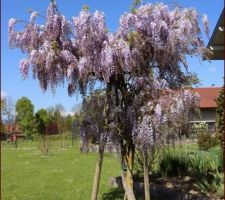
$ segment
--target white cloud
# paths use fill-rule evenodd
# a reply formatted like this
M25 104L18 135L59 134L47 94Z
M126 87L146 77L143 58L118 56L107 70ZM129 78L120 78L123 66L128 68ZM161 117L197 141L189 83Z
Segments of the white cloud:
M7 95L8 94L4 91L1 91L1 98L5 98Z
M209 70L211 72L215 72L216 71L216 67L210 67Z
M62 116L67 116L68 115L73 116L74 114L74 112L62 112L62 114L61 112Z

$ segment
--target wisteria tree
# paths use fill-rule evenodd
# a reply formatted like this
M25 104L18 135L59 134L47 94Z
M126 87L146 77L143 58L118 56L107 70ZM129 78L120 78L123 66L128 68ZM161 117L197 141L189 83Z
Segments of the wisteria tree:
M25 22L14 19L9 20L9 44L11 48L19 48L28 56L20 62L20 70L24 78L27 78L31 66L33 78L39 80L40 86L44 91L49 88L54 92L57 86L68 81L68 92L70 96L79 91L84 96L95 88L95 83L102 82L105 94L103 114L104 118L104 132L96 131L100 140L112 142L118 146L121 155L122 179L125 192L125 199L134 200L132 173L135 148L141 148L144 153L161 145L161 140L175 138L172 134L176 128L172 123L183 112L189 111L196 103L196 97L187 91L183 90L183 86L189 84L191 75L186 60L186 56L206 56L206 50L202 39L198 13L194 8L186 9L178 7L171 9L163 3L141 5L122 15L119 21L119 26L115 33L108 32L106 27L103 13L98 11L92 13L85 7L77 17L73 17L73 22L69 22L59 11L55 2L50 2L44 24L40 25L34 22L39 15L38 11L31 13L30 21L25 23L23 31L15 31L16 22ZM99 144L99 157L96 167L96 174L93 187L92 200L97 199L97 195L104 149L104 141ZM206 33L208 34L207 16L203 15L203 22ZM86 135L84 130L81 137L85 141ZM178 128L174 135L179 134Z

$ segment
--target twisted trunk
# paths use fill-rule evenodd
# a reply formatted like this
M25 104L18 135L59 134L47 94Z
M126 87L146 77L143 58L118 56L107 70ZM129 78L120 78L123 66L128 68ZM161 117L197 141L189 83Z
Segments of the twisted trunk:
M134 159L134 154L135 150L133 144L131 143L127 148L125 145L121 144L121 156L122 174L122 180L123 186L125 191L124 200L134 200L136 199L133 191L133 181L132 174Z
M120 74L114 77L115 79L115 92L116 106L120 106L123 111L123 113L121 116L117 116L117 120L120 125L120 132L122 136L121 145L121 157L122 177L122 181L125 192L124 196L124 200L134 200L136 199L134 194L133 187L133 179L132 175L134 159L135 147L132 140L132 135L127 131L129 130L126 123L125 124L123 119L125 119L128 111L128 102L130 101L128 93L127 85L124 76ZM121 98L119 98L119 91L121 95Z

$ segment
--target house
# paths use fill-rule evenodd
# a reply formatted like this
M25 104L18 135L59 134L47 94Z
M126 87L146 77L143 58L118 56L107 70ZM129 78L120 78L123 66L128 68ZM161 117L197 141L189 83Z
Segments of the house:
M4 125L5 127L5 131L11 133L16 132L20 132L20 128L19 125L14 122L9 122Z
M19 126L19 125L14 122L10 123L6 123L5 126L5 132L3 132L1 133L3 138L5 139L6 138L10 140L10 141L14 141L20 138L25 139L26 137L27 136L23 134Z
M200 116L194 115L196 116L192 116L192 120L189 122L194 123L205 122L207 123L209 132L214 133L216 129L215 130L216 112L217 105L216 103L216 99L218 98L220 90L223 88L221 87L207 87L203 88L193 88L192 91L200 95L200 106L199 104L200 111Z
M200 108L202 115L202 121L206 121L208 125L208 129L213 132L215 132L215 120L216 112L215 114L216 106L215 100L217 96L218 98L219 91L224 88L220 87L222 88L199 88L193 89L200 94ZM212 54L209 58L209 60L224 60L224 7L223 9L218 20L213 32L208 43L207 47L212 53ZM207 59L203 55L203 60Z
M212 51L212 55L208 58L211 60L224 60L224 7L217 23L215 28L209 41L207 47L209 49Z

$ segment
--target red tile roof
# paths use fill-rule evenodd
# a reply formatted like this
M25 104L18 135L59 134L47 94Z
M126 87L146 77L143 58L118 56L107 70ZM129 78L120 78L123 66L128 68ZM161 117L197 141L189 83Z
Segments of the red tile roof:
M215 108L217 107L216 100L218 96L220 91L223 88L219 87L208 87L206 88L193 88L192 92L197 92L200 96L200 108Z
M12 123L8 123L4 125L6 126L5 127L6 131L11 133L14 132L19 132L20 130L20 128L18 124Z

